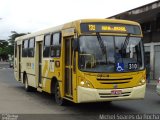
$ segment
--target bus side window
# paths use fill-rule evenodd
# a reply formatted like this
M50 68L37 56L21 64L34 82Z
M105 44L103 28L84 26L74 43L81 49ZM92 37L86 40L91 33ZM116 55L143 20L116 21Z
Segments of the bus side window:
M51 44L50 40L51 42L50 35L50 34L46 35L45 34L44 42L43 53L43 57L49 57L50 51L50 42Z
M34 57L34 47L35 49L34 45L35 47L35 42L34 38L31 38L29 41L28 56L29 57Z
M27 57L28 55L28 40L24 40L23 42L22 51L22 57Z
M61 51L61 33L54 33L52 36L51 49L51 55L50 53L51 57L60 57Z

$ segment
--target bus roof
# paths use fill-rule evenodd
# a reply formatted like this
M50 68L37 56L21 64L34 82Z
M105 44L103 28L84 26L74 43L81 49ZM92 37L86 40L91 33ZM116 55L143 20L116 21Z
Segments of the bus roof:
M73 21L65 24L54 27L49 28L47 29L41 30L37 32L35 32L22 36L16 38L15 41L21 40L24 39L31 38L36 36L48 34L53 32L57 32L62 30L64 29L76 27L76 25L80 24L81 23L90 23L95 22L102 23L100 22L104 23L108 23L106 22L111 23L117 23L126 24L137 25L139 26L140 24L136 22L132 21L125 20L115 19L82 19L74 21Z

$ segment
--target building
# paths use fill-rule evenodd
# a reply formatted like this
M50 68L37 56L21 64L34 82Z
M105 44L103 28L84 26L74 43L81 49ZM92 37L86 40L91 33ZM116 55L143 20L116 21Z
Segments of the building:
M118 19L122 19L136 21L140 23L141 25L144 37L145 52L145 56L146 64L150 69L148 69L149 77L149 78L153 80L157 80L160 76L160 0L159 0L152 3L144 5L139 7L122 13L110 17L108 18Z

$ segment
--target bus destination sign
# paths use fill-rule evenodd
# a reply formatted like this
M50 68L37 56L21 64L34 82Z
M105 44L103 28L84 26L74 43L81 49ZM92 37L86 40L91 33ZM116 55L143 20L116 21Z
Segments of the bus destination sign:
M109 23L82 23L81 26L81 31L82 33L91 32L100 32L104 33L108 32L117 33L128 33L137 34L141 34L139 26L132 25L120 24L115 23L117 24Z
M118 26L104 25L100 25L102 26L97 26L97 27L101 27L100 30L103 31L109 31L118 32L116 31L121 32L126 32L127 31L125 26ZM95 24L88 24L88 30L91 31L96 31L96 26Z

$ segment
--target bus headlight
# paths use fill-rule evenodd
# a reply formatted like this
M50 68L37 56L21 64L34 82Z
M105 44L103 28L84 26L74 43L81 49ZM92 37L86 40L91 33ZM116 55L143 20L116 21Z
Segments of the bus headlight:
M83 86L85 83L86 82L82 81L79 83Z
M82 87L93 88L93 86L91 82L87 80L86 80L83 78L79 78L80 84Z
M141 81L140 79L139 85L142 85L146 83L144 79L142 79Z
M146 83L146 77L147 76L143 75L139 83L139 85L142 85Z

